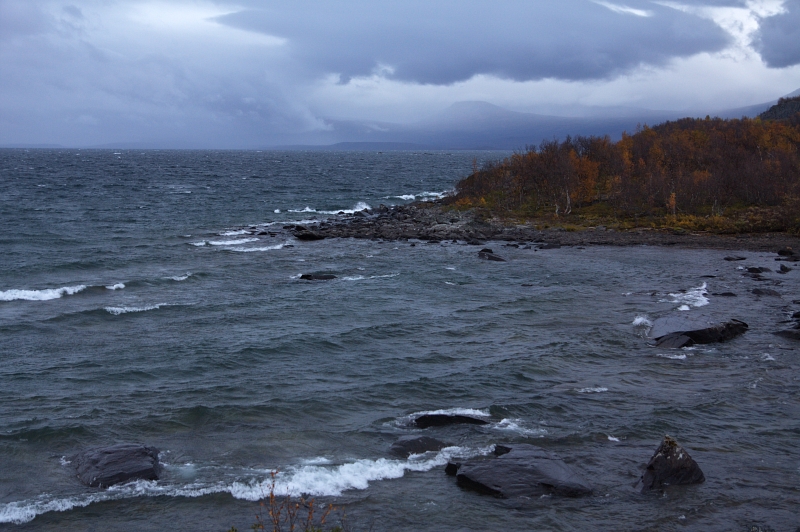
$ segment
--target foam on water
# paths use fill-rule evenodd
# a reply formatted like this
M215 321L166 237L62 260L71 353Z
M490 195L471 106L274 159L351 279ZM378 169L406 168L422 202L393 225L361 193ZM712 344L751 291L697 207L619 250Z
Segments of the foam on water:
M365 202L361 201L350 209L327 210L320 210L307 206L302 209L289 209L288 212L297 213L314 213L332 215L341 213L350 214L366 210L371 210L371 206Z
M248 234L252 233L251 232L251 231L244 229L240 229L242 230L235 230L227 231L219 233L221 237L222 236L238 236Z
M146 311L158 309L167 304L165 303L161 303L159 304L142 307L106 307L103 309L111 314L115 315L119 315L129 313L145 312Z
M525 436L534 436L543 437L548 431L543 428L528 428L524 426L524 422L519 419L510 419L506 418L497 423L492 424L491 428L498 430L516 433Z
M674 360L684 360L688 357L687 356L686 354L672 354L667 353L663 354L658 354L655 356Z
M87 285L78 285L52 289L32 290L20 290L16 289L0 291L0 301L28 300L29 301L43 301L61 298L65 295L73 295L86 289Z
M234 248L229 251L242 252L256 252L276 250L282 249L287 243L276 244L276 245L260 247L252 248Z
M707 297L707 284L703 283L701 286L689 289L685 292L672 293L668 294L673 300L662 300L662 302L667 302L679 304L678 311L687 311L693 308L701 307L709 304L709 300Z
M651 327L653 324L651 320L646 316L637 316L634 320L632 324L633 326L638 327Z
M246 238L242 239L219 241L208 241L207 243L212 246L235 246L257 241L260 240L257 238Z
M115 283L117 284L105 286L107 287L104 287L109 290L118 290L126 288L124 283Z
M589 387L585 388L579 389L576 391L579 393L600 393L607 392L609 388L601 387Z
M330 465L327 458L315 458L307 460L303 465L277 472L273 481L272 470L258 470L259 477L248 481L220 482L195 482L183 485L177 485L141 480L111 487L104 491L59 498L44 494L32 500L16 501L0 505L0 523L23 524L44 513L67 511L100 502L141 497L198 497L216 493L230 493L234 498L251 501L258 501L272 492L279 496L340 496L344 491L368 489L370 482L401 478L408 471L422 472L443 466L454 457L465 458L488 455L495 449L493 445L484 448L448 447L438 452L410 456L406 461L382 458L375 460L364 459L337 465Z
M182 276L176 276L168 277L168 279L179 282L187 279L192 276L192 273L188 273Z

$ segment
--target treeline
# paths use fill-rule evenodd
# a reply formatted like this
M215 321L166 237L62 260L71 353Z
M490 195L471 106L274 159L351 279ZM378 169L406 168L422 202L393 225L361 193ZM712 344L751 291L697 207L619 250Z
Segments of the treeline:
M725 120L717 118L685 119L642 128L616 142L606 137L579 137L548 141L496 163L474 169L472 174L457 184L453 200L457 205L485 207L496 213L520 216L565 215L582 212L604 212L623 217L692 215L697 216L721 216L753 207L783 209L782 215L792 217L791 209L800 209L800 113L788 120L770 121L758 119ZM787 218L783 224L800 223Z

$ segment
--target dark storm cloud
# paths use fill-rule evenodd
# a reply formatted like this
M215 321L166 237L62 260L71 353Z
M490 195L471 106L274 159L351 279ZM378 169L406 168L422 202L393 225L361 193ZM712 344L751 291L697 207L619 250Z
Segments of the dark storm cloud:
M668 7L650 2L592 2L588 0L562 0L558 2L505 1L435 2L416 0L388 4L369 1L338 3L308 1L301 5L296 1L283 0L216 18L218 22L238 28L288 38L290 53L304 65L321 73L339 73L344 79L371 74L380 64L391 69L390 78L428 84L448 84L484 74L522 81L549 78L579 80L608 78L641 65L661 65L673 58L720 50L729 43L730 36L711 21Z
M791 0L785 4L786 12L782 14L763 19L756 39L756 46L767 65L776 68L786 67L800 64L800 0Z

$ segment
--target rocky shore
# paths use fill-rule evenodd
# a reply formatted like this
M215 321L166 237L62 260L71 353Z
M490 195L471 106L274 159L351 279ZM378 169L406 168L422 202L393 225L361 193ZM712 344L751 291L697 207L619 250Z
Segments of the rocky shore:
M660 230L641 228L625 231L619 231L601 226L572 231L561 228L544 228L533 223L513 224L497 219L485 219L476 215L474 211L460 211L449 209L439 203L418 203L391 207L382 205L377 208L348 214L343 213L312 226L285 226L300 240L315 240L325 238L353 238L395 241L400 240L418 240L431 242L454 241L481 246L485 241L505 241L513 245L582 246L606 245L619 246L651 245L658 246L675 246L684 248L729 249L756 251L775 251L779 249L792 248L800 252L800 237L781 233L723 235L710 233L695 233L678 230Z

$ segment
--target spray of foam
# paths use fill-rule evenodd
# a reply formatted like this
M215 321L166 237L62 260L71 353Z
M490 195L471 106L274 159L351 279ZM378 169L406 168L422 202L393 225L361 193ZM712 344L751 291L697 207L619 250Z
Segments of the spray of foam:
M61 298L65 295L72 295L86 289L87 285L77 285L52 289L34 290L19 290L15 289L4 291L0 291L0 301L28 300L31 301L43 301Z
M703 283L700 287L692 288L685 292L671 293L668 295L673 299L668 301L662 300L662 302L667 302L679 304L678 311L687 311L693 308L704 306L709 304L709 300L707 297L707 284Z
M143 307L106 307L103 309L111 314L115 315L119 315L129 313L145 312L146 311L158 309L167 304L164 303Z
M105 286L107 287L104 287L109 290L118 290L126 288L124 283L115 283L117 284Z

